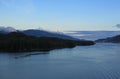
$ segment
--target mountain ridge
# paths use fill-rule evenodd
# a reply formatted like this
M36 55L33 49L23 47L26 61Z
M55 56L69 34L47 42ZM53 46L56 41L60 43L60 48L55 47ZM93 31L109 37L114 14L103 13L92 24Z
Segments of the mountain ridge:
M35 29L21 30L17 30L12 27L0 27L0 33L7 34L11 32L20 32L25 34L29 36L43 37L54 37L66 39L77 40L78 40L78 39L68 35L61 33L56 32L52 32L48 31Z
M47 51L55 49L68 48L72 48L76 46L87 46L96 44L92 41L75 40L65 39L53 37L38 37L25 35L24 33L18 32L10 32L12 33L4 34L0 34L0 52L25 52L29 51L27 52L32 51Z
M105 38L96 40L94 41L96 42L109 43L120 43L120 35L115 35L117 36L109 37Z

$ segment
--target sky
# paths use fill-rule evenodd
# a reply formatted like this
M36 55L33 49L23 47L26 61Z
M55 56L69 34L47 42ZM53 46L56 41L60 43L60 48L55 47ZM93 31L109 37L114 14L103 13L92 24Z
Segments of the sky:
M120 22L120 0L0 0L0 26L11 26L17 29L34 29L38 28L43 29L56 31L60 31L85 30L120 30L116 25L118 26Z

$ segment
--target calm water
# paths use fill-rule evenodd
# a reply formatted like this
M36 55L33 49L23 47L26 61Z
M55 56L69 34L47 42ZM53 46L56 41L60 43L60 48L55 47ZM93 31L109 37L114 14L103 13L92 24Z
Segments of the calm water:
M0 79L120 79L120 44L97 44L93 46L89 46L83 47L79 46L72 49L68 49L54 50L49 52L45 52L48 54L42 54L29 56L25 56L26 54L27 53L23 54L0 54ZM17 57L21 57L17 59L14 58ZM39 52L33 52L36 53L41 53Z

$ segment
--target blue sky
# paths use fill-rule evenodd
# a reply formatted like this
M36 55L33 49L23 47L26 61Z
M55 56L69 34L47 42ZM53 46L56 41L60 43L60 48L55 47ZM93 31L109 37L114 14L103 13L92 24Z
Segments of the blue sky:
M120 23L120 0L0 0L0 26L12 26L18 29L24 29L37 28L39 27L43 29L58 31L80 30L119 30L115 25Z

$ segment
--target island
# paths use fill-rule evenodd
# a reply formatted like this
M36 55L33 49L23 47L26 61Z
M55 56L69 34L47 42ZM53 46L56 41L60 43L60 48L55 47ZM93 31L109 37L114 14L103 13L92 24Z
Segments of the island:
M0 52L20 52L35 51L47 51L55 49L68 48L72 48L76 46L86 46L92 45L96 44L92 41L80 40L75 40L65 39L53 37L43 37L29 36L23 33L19 32L10 32L12 33L4 34L0 34Z

